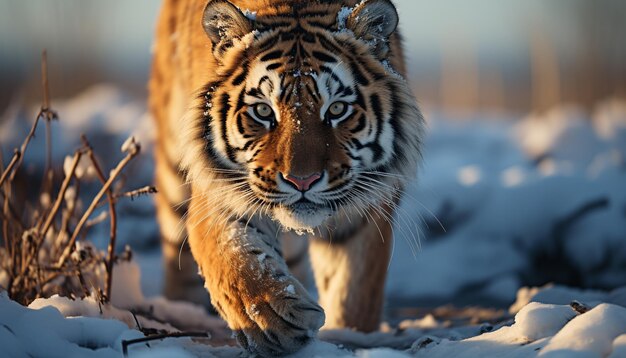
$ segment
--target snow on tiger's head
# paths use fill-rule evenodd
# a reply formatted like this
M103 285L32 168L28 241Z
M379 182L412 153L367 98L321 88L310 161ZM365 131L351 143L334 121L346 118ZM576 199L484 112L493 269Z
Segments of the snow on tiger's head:
M203 89L198 112L190 128L183 161L193 182L205 183L203 189L222 196L229 209L237 215L249 215L259 212L267 213L286 227L296 229L312 229L342 210L353 213L391 199L406 180L414 175L419 157L423 119L406 81L392 69L393 48L389 45L399 19L395 9L388 0L368 0L350 9L331 2L297 2L293 7L269 9L248 17L228 1L212 1L206 7L203 18L204 29L213 44L213 53L219 65L212 81Z

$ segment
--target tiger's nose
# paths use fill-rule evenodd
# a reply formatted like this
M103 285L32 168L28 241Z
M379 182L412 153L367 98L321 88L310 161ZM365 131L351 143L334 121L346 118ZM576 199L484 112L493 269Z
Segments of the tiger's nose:
M284 179L292 184L300 191L306 191L317 181L321 178L321 173L314 173L306 177L302 177L289 174L285 175L284 173L281 173Z

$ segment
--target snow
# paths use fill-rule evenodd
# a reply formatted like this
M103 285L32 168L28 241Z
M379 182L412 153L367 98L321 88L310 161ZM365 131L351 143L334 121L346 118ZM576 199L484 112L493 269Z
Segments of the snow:
M531 302L524 306L516 315L512 324L505 324L490 332L486 330L475 331L469 335L463 335L463 328L444 328L431 318L414 326L401 331L385 329L368 334L344 330L320 332L320 340L316 340L292 357L483 357L606 357L610 355L619 357L626 347L626 308L613 304L601 303L585 313L579 314L568 305L560 305ZM99 315L94 302L74 301L56 296L48 299L39 299L26 308L10 300L5 293L1 293L0 301L0 346L7 347L2 352L10 356L64 356L104 357L120 355L122 340L144 337L140 332L131 328L132 324L117 319L111 314L111 307L103 307L103 313ZM168 339L161 341L152 341L149 347L141 345L131 346L130 351L155 356L193 357L199 355L225 357L239 356L242 352L240 348L211 345L211 339L194 341L188 338ZM362 348L376 345L383 345L375 348ZM415 328L421 324L422 329Z
M34 310L22 306L10 300L4 291L0 296L0 322L3 326L0 330L0 347L3 347L2 354L14 357L29 356L52 357L109 357L120 354L112 347L119 345L118 338L129 329L124 323L114 320L86 317L78 317L67 319L56 309L52 307L46 307Z
M608 304L601 304L585 314L575 317L554 336L542 351L540 357L581 357L606 356L611 353L613 342L618 336L626 332L626 308Z
M568 306L530 303L515 316L515 323L492 332L459 341L443 340L415 349L415 357L478 357L482 356L505 357L606 357L611 353L613 342L626 331L626 308L608 304L602 304L586 313L578 315Z
M526 116L517 121L507 119L473 119L469 121L450 121L438 112L426 113L430 126L418 184L410 188L399 217L416 224L396 227L396 245L387 288L388 294L396 300L405 301L409 298L428 304L442 304L471 290L473 294L497 299L502 306L511 301L512 289L529 283L542 284L546 282L542 272L535 272L538 261L557 260L566 278L579 280L579 285L609 288L626 284L626 269L622 264L626 259L624 208L626 204L626 111L623 102L611 100L599 104L590 117L574 106L557 107L546 113ZM421 252L414 257L410 241L417 224L424 230ZM494 297L492 287L500 282L510 287L502 297ZM415 275L405 275L405 271L420 272Z
M322 330L315 341L294 357L487 357L626 357L626 348L626 164L626 103L607 99L589 113L569 104L538 114L493 117L476 115L471 121L452 120L447 114L426 111L430 126L418 183L409 187L397 220L395 245L387 285L388 320L376 332L364 333L347 330ZM121 262L114 267L112 303L103 306L93 297L75 301L59 296L36 300L28 307L22 307L0 292L0 356L55 356L96 357L121 356L121 341L141 337L132 311L142 327L168 331L195 330L211 332L211 339L173 338L130 346L130 356L171 357L215 356L232 358L242 354L241 348L228 346L233 343L225 323L198 306L159 298L162 281L160 252L153 247L159 242L151 197L143 197L134 202L119 200L118 250L130 243L137 261ZM114 166L124 154L109 155L105 148L117 148L133 135L144 151L129 165L126 186L133 188L152 182L151 122L142 99L133 99L112 85L98 85L69 100L52 102L61 119L53 124L53 161L59 165L78 147L82 131L86 133L105 169ZM27 132L36 108L15 108L6 113L0 125L0 141L5 159L23 138L14 134ZM431 307L450 303L458 305L472 304L501 309L500 314L488 319L471 310L476 320L460 320L410 308ZM43 131L39 131L26 155L26 162L34 171L45 166ZM102 250L108 241L107 223L93 225L88 236ZM569 306L574 299L590 309L580 315ZM92 214L94 220L107 213L105 208ZM261 253L257 261L264 266L269 258ZM572 288L558 282L574 284L588 289ZM409 314L393 313L407 307ZM287 284L284 291L291 292L295 287ZM6 280L0 271L0 283Z
M342 7L339 12L338 11L337 18L338 30L343 30L346 28L346 24L347 18L351 15L352 11L352 9L348 7Z

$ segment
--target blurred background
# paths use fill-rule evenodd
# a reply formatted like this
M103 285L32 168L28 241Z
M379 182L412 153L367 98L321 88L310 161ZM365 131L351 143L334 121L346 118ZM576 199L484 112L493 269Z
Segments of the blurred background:
M409 64L409 77L422 104L457 111L491 110L524 111L547 108L561 102L572 102L588 106L609 96L626 96L626 41L622 38L626 30L626 4L620 0L600 0L512 1L484 0L477 3L455 0L445 2L396 0ZM104 81L111 82L138 95L144 95L149 71L152 34L159 6L159 1L147 0L126 1L60 0L37 0L19 1L1 0L0 8L0 109L16 96L36 94L40 50L47 47L50 57L52 91L56 96L67 97L95 83Z
M430 126L418 184L411 187L398 217L394 255L388 287L390 307L433 306L448 303L505 306L512 303L520 287L554 283L583 288L610 289L626 284L626 40L626 2L621 0L433 1L396 0L407 59L408 77ZM136 133L149 144L151 123L145 112L146 89L151 59L150 49L159 2L151 0L32 0L22 1L0 0L0 145L6 161L12 149L25 135L40 103L40 52L48 49L49 74L53 105L61 117L55 133L55 161L61 162L84 131L104 153L122 143L126 135ZM142 203L129 205L120 226L120 247L129 242L136 248L144 273L144 291L156 295L160 288L158 237L149 198ZM131 177L137 185L152 182L149 146L142 163L131 168ZM107 226L92 229L93 241L107 243ZM31 153L31 171L44 161ZM121 155L112 155L103 159L112 166Z

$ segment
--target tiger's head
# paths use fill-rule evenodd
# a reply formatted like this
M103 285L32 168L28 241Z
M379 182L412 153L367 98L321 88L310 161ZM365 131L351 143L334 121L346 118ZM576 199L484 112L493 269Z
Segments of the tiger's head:
M202 91L198 113L192 123L184 162L192 181L204 183L204 190L220 197L234 214L244 216L264 212L286 227L299 230L315 228L337 214L358 215L368 207L394 198L403 182L414 175L420 154L420 141L423 119L406 81L391 67L395 54L389 44L398 23L397 9L387 0L365 0L351 9L332 2L302 2L257 12L254 16L242 12L227 0L209 1L204 13L202 24L213 45L213 54L218 64L214 78Z

